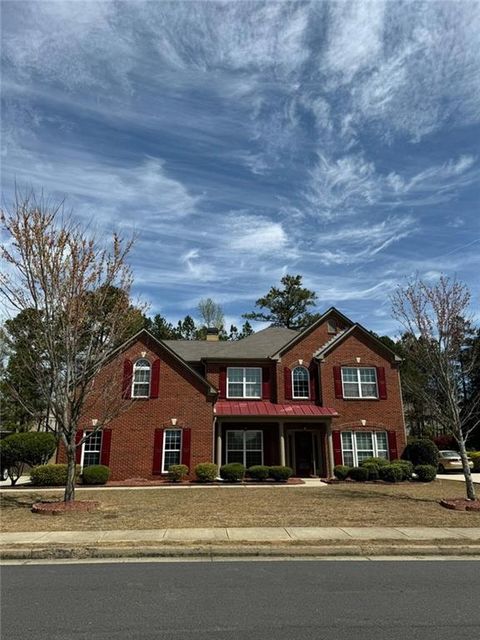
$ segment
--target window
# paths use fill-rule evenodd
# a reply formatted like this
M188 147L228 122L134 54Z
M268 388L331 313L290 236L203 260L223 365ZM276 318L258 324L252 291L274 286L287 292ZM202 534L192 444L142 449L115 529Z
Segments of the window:
M144 359L140 359L135 362L133 370L132 391L132 398L148 398L150 395L151 366L148 360Z
M262 373L260 368L229 367L227 370L227 398L261 398Z
M237 430L235 431L227 431L226 453L227 463L237 462L242 464L247 468L255 465L259 465L263 464L263 432L259 430L248 430L244 431Z
M343 395L344 398L378 398L376 370L374 367L364 367L360 368L352 367L342 367L341 372L342 377Z
M293 369L292 374L292 394L293 398L309 398L309 373L307 369L302 366L298 366Z
M388 459L388 441L386 432L362 432L342 432L341 436L342 442L342 448L343 464L351 466L357 466L364 460L371 457L380 457Z
M182 429L166 429L164 432L163 453L162 468L162 473L166 473L171 465L181 464L181 453L182 433Z
M83 444L83 461L82 466L85 467L100 464L102 437L102 431L99 430L95 432L88 432L84 435L90 435Z

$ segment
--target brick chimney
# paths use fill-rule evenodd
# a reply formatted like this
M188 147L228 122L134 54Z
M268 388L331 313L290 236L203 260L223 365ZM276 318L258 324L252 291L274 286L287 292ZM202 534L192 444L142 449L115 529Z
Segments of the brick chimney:
M219 339L219 329L217 328L207 328L206 339L208 341L218 341Z

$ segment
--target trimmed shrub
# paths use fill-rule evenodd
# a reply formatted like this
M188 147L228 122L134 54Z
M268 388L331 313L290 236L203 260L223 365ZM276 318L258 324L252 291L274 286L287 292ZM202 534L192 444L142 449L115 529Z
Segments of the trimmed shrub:
M419 465L429 465L437 468L438 464L438 449L434 442L427 438L409 438L408 443L401 457L404 460L410 461L415 467Z
M168 469L168 479L174 482L179 482L183 480L187 476L189 472L188 466L181 464L176 465L171 465Z
M401 467L403 471L405 480L411 479L413 472L414 467L412 463L410 461L398 459L396 459L391 462L393 465Z
M242 480L245 474L246 469L243 464L239 463L230 463L223 465L220 469L220 475L222 479L228 482L236 482Z
M287 466L276 465L269 468L269 477L277 482L286 482L293 474L293 469Z
M199 463L195 468L195 473L196 477L199 482L211 482L215 481L218 475L218 466L214 463L207 462L205 463Z
M110 477L110 470L108 466L102 465L92 465L84 468L82 475L82 483L88 485L105 485Z
M405 476L405 472L403 468L399 465L393 464L389 464L379 468L379 475L380 479L389 482L394 483L403 481Z
M67 464L48 464L46 465L41 465L33 468L30 473L30 478L33 485L44 486L61 486L66 484L67 478ZM76 469L76 480L77 480L81 470L79 464Z
M266 480L269 476L270 469L268 466L260 465L256 465L248 468L247 473L250 478L257 480L262 481Z
M352 468L346 465L336 465L333 470L334 475L337 479L341 480L345 480L348 476L349 471Z
M367 481L369 477L369 470L363 466L361 467L353 467L349 470L348 477L355 481L360 482Z
M478 472L480 472L480 452L470 452L468 455L471 459L473 461L474 465L473 471Z
M378 480L379 478L379 471L380 467L375 463L371 462L370 463L366 463L361 465L361 468L369 470L368 471L368 480L373 481Z
M55 436L51 433L41 432L23 432L12 434L3 439L0 443L1 466L8 469L8 474L11 480L13 486L23 473L25 465L33 466L46 464L54 452L57 444Z
M436 474L436 468L432 465L428 465L419 465L415 466L414 471L417 477L417 480L421 482L431 482L435 480Z
M360 462L359 466L363 466L366 464L370 464L372 463L378 466L378 467L385 466L389 464L389 460L385 458L381 457L369 457Z

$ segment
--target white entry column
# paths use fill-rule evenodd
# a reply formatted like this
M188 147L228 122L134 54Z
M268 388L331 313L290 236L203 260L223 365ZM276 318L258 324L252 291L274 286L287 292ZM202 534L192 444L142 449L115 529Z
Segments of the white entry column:
M280 465L285 467L286 463L285 435L284 430L284 423L280 421L279 426L279 443Z

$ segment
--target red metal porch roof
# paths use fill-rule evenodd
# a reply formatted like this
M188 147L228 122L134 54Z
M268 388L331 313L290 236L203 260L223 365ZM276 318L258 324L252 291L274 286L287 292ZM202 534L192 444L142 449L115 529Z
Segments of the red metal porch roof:
M275 404L270 402L260 401L218 401L215 406L215 413L219 416L272 416L295 417L301 417L338 416L337 411L331 408L308 404Z

